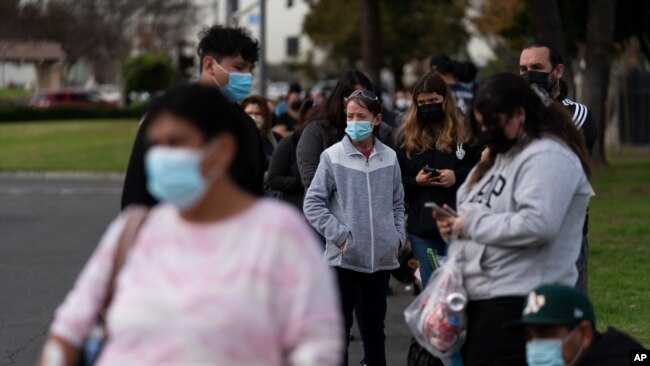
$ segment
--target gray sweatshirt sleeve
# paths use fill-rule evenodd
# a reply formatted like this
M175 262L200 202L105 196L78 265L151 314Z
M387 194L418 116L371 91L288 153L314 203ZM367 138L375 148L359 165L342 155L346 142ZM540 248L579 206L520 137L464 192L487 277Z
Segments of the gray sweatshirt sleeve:
M314 228L329 241L339 246L347 239L350 229L335 217L330 210L330 198L335 187L335 183L333 175L331 162L327 154L323 153L318 167L304 199L303 208L304 213L307 219Z
M556 236L567 213L573 197L581 184L587 184L581 167L564 154L555 150L534 154L521 164L520 168L514 177L504 177L512 181L504 184L514 184L513 198L516 209L512 212L495 213L483 208L469 211L464 226L466 236L479 243L487 245L509 246L513 247L517 246L538 245L549 241Z
M324 138L321 125L318 121L313 121L307 125L301 134L296 150L296 157L299 171L304 187L309 187L319 164L320 155L323 151L323 138Z
M396 163L394 170L394 181L393 204L394 218L396 230L399 234L400 242L400 248L405 242L406 237L405 230L405 223L404 216L405 212L404 205L404 189L403 189L401 172L399 164Z

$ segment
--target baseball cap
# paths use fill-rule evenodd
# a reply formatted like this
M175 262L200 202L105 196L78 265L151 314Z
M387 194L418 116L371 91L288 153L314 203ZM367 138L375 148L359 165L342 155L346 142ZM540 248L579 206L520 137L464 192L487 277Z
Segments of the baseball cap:
M433 57L432 57L430 61L430 67L444 73L449 72L451 71L452 61L447 55L438 55Z
M596 320L592 305L589 299L582 291L575 288L564 285L556 284L548 284L537 287L529 294L523 311L522 318L516 321L507 323L507 327L513 326L534 325L566 325L575 324L583 320L587 320L595 327Z

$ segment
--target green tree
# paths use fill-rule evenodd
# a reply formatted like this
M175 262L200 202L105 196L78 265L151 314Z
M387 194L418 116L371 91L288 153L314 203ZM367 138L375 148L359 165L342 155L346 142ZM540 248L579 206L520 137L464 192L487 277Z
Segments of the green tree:
M381 37L382 43L382 63L391 70L395 78L396 87L402 87L403 65L415 59L422 59L437 54L457 55L463 52L469 36L463 24L467 0L459 0L442 1L436 0L405 1L400 0L380 0ZM327 50L330 58L344 61L351 66L361 59L360 7L358 1L321 0L310 4L310 11L303 22L303 30L315 44Z
M124 72L124 77L126 84L126 91L146 91L153 94L158 91L166 89L169 86L177 79L178 73L169 60L164 56L158 55L147 54L131 58L126 61L123 68Z
M566 81L572 86L571 80L573 60L583 60L585 65L581 99L591 110L593 119L599 129L599 138L594 149L593 159L596 164L606 164L604 141L606 124L605 103L609 81L611 62L617 56L617 50L624 49L623 44L633 37L639 40L640 48L646 58L650 59L650 24L647 20L650 16L650 2L630 0L574 0L570 1L526 0L483 0L482 15L473 19L479 30L490 35L502 44L508 45L513 53L518 56L525 41L534 38L539 38L554 44L556 48L565 50L564 58L567 71ZM492 21L496 15L511 19L507 22Z

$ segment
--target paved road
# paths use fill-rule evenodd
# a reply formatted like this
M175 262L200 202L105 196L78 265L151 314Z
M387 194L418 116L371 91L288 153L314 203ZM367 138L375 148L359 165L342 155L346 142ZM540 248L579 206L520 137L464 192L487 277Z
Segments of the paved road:
M121 179L113 175L101 176L17 175L0 173L0 366L12 366L33 365L40 350L54 310L64 297L107 225L119 210L119 200L121 189ZM410 337L402 316L402 311L412 299L401 284L392 284L395 294L389 298L389 311L386 326L388 365L404 365ZM350 365L358 365L362 357L361 345L355 328L357 339L351 343Z

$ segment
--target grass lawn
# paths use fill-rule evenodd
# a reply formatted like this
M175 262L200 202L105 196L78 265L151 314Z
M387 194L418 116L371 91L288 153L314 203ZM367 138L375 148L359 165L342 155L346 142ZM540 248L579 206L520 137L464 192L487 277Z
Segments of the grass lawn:
M49 122L28 122L6 123L0 124L0 170L23 170L42 171L46 170L75 171L125 171L137 127L138 120L128 119L124 120L65 121Z
M27 91L21 88L0 88L0 99L19 99L28 98L32 96L34 92L30 91Z
M594 304L599 329L603 330L606 326L611 325L623 330L633 336L645 346L650 346L650 267L649 263L650 257L650 149L624 149L618 152L609 154L609 167L596 170L594 186L597 195L592 198L590 206L589 239L590 250L589 267L589 294Z

